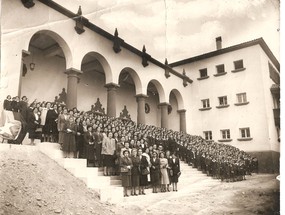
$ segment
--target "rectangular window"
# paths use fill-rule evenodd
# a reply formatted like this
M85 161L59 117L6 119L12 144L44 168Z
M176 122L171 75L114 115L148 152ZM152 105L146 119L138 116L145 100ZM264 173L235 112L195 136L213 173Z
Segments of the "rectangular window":
M223 106L227 105L227 96L221 96L223 97L218 97L219 102L219 106Z
M201 78L206 77L208 76L207 72L207 68L206 68L199 70L200 72L200 76Z
M224 64L220 64L222 65L218 65L216 66L217 72L217 74L224 73L225 73L225 69Z
M230 139L230 130L228 129L224 129L226 130L221 130L221 135L223 140Z
M205 131L203 132L204 134L205 140L212 140L212 131Z
M237 95L237 103L246 103L247 102L247 98L246 93L240 93L238 94Z
M209 108L210 107L210 103L209 99L200 100L202 101L202 107L205 108Z
M242 138L250 138L250 128L240 128L241 139Z
M244 68L243 61L244 60L237 60L239 61L234 61L234 66L235 70L242 69Z

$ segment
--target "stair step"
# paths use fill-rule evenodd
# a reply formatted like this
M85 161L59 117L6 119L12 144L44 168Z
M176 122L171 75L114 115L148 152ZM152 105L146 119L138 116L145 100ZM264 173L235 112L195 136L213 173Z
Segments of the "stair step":
M122 185L122 181L120 180L111 180L110 183L110 185Z
M111 180L121 180L121 176L111 176Z

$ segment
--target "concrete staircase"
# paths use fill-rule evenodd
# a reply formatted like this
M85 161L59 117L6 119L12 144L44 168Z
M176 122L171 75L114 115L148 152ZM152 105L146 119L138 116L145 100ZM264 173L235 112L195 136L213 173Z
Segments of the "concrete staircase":
M107 201L113 203L121 202L123 198L123 188L121 185L121 179L117 176L103 176L103 168L93 167L87 167L87 160L85 159L63 158L63 153L60 149L59 144L55 143L40 143L36 145L40 151L55 161L61 166L71 173L73 175L81 180L85 183L87 187L96 190L99 194L101 201Z

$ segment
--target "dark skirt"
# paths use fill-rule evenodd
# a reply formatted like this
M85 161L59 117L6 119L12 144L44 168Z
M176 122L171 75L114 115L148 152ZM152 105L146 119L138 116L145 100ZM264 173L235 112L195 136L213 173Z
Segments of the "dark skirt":
M86 144L85 145L86 159L93 160L95 159L95 152L94 145Z
M103 155L103 166L110 167L114 167L115 166L115 162L114 157L113 155Z
M131 175L128 175L128 173L121 173L122 185L124 187L128 187L132 186L132 179Z
M29 135L28 138L31 139L41 139L41 132L36 132L36 130L31 129L29 130L28 131Z
M69 134L65 133L63 136L63 141L62 150L66 152L75 152L76 150L75 135L73 134Z
M147 176L149 175L140 175L140 186L147 186L148 185L148 181Z
M77 137L76 140L76 148L79 153L79 158L85 158L85 152L84 139L80 137Z
M177 174L174 174L174 175L169 178L171 178L171 182L174 183L178 183L178 178L179 178Z
M135 187L141 186L140 185L140 175L132 175L131 178L132 182L132 186Z
M97 161L101 161L102 157L101 159L102 156L101 155L102 148L102 144L96 144L95 142L95 153L96 159Z
M151 184L154 186L160 185L160 172L158 171L152 171L150 174L151 180Z

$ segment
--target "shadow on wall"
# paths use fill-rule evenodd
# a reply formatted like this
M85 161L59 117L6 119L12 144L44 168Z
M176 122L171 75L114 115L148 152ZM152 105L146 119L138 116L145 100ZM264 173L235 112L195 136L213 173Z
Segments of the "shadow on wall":
M280 172L280 153L275 151L264 151L262 152L246 152L249 154L253 157L256 157L258 160L258 169L259 173L271 173L279 174Z

